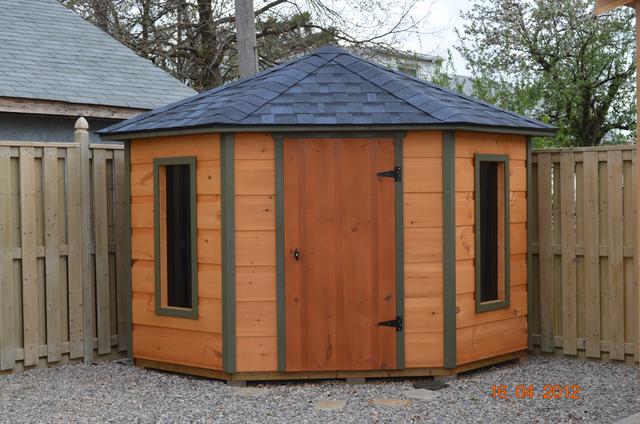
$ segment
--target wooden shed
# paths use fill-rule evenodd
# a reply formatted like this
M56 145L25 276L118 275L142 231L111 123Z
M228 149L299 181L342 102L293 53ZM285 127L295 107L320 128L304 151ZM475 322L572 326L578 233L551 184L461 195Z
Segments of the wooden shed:
M549 126L384 68L335 47L325 47L294 61L117 124L101 132L105 139L125 139L130 195L132 277L131 291L133 355L137 365L233 380L445 375L519 357L527 348L527 200L529 137L553 134Z

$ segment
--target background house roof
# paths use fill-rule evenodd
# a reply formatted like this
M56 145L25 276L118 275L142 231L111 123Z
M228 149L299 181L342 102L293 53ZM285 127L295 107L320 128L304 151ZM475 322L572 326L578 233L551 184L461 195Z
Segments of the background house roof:
M336 47L327 46L288 63L264 71L252 77L219 87L178 102L138 116L100 131L101 134L115 135L136 132L150 132L190 128L207 127L336 126L462 126L497 127L546 133L553 133L553 127L538 121L518 115L478 101L432 84L382 67Z
M0 0L0 97L24 98L94 105L103 105L141 109L151 109L194 94L193 90L141 57L55 0Z

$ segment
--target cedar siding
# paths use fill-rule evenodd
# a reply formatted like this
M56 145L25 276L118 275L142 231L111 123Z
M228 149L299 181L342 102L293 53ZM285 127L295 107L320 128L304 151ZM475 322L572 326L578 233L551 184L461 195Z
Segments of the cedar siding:
M456 132L455 156L456 160L456 288L457 365L461 365L499 355L527 349L527 272L526 175L526 138L522 136L503 135L467 132ZM509 156L510 214L510 288L510 306L505 309L476 313L475 308L475 247L474 158L475 154L490 154L505 155Z
M133 356L139 358L212 369L222 369L221 296L221 243L220 212L220 143L218 134L203 134L205 135L158 138L131 141L130 159L131 167L132 287ZM154 241L153 202L153 158L196 156L198 283L198 320L156 315L155 310Z

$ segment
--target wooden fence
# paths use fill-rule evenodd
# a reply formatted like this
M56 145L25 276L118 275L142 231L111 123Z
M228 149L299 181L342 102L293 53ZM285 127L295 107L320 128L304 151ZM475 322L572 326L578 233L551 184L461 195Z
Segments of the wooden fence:
M125 201L124 151L121 145L89 145L86 120L80 118L76 124L76 136L74 142L50 143L0 142L0 371L9 371L31 366L65 362L79 358L90 361L106 355L113 357L128 349L128 305L123 301L129 274L124 240L127 235L124 225Z
M638 351L639 320L638 313L638 281L634 259L637 250L636 221L636 146L617 146L605 148L538 150L532 152L529 235L530 291L529 321L530 347L543 352L560 352L566 355L631 361L640 359Z

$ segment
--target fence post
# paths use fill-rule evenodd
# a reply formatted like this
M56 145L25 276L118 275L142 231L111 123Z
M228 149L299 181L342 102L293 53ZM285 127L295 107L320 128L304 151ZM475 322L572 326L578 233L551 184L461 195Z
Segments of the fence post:
M81 117L76 121L75 128L75 142L79 144L80 152L80 172L81 204L82 276L83 310L83 330L84 362L91 362L93 359L94 320L93 319L93 292L91 258L92 245L91 236L91 205L90 168L89 125L85 118Z

